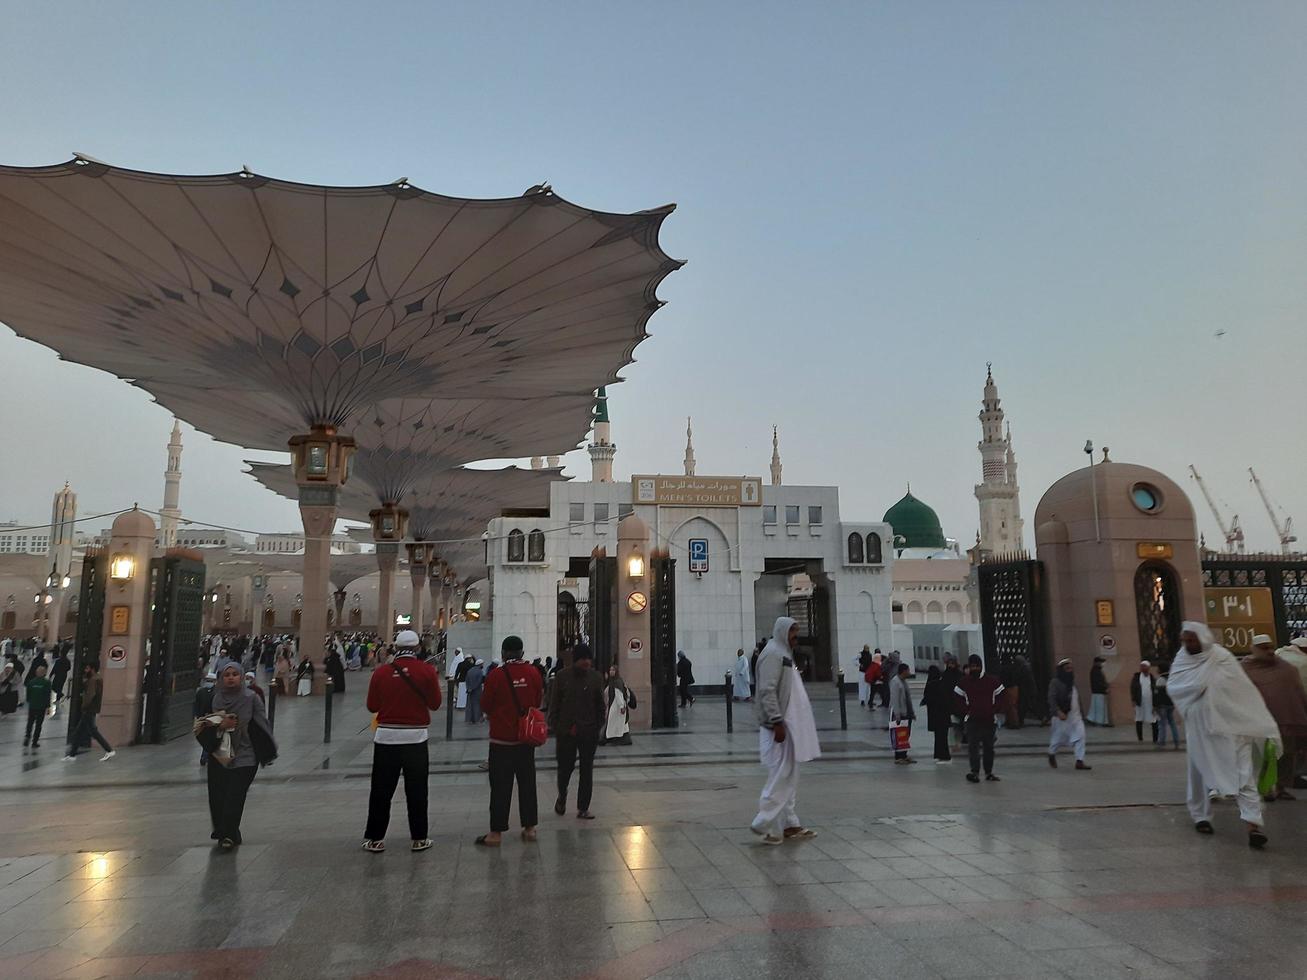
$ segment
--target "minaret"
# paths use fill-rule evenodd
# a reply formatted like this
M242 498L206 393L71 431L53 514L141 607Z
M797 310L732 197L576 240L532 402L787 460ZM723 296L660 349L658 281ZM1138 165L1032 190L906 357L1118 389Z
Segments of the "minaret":
M560 457L557 455L551 455L547 457L548 468L555 469L559 467Z
M773 425L773 438L772 443L773 449L770 466L771 485L778 486L782 484L782 465L778 445L778 428Z
M1023 522L1020 516L1019 493L1016 458L1011 442L1010 429L1004 430L1004 415L992 373L992 364L987 364L987 375L979 419L982 425L982 440L977 444L982 460L982 482L974 487L980 513L980 550L989 553L1013 553L1023 548Z
M47 593L51 604L45 607L45 617L42 638L47 644L58 641L63 614L66 591L62 583L63 577L71 575L72 552L76 525L76 496L66 482L64 486L53 498L48 554L51 564L50 574L55 581L47 581Z
M160 546L165 551L175 546L178 526L181 515L179 504L181 472L180 463L182 452L182 442L180 424L175 420L168 446L167 467L165 473L165 487L163 503L160 513Z
M611 442L610 425L605 388L601 387L597 390L594 410L593 431L593 438L588 450L592 463L592 481L596 483L613 483L613 461L616 451L615 445Z
M543 468L543 459L539 456L534 456L530 458L530 468L533 470L539 470Z
M686 429L687 440L684 461L684 476L695 476L696 462L692 442L692 430L690 417L687 417L687 431Z

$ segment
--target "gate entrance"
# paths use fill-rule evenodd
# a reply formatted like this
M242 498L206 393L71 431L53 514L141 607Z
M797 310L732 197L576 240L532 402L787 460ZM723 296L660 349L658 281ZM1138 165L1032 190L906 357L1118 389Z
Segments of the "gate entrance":
M152 604L153 611L150 638L147 642L142 690L143 704L138 741L158 744L190 733L195 692L199 684L199 650L204 604L205 568L202 561L166 555L151 561Z
M651 618L650 668L651 684L651 728L678 727L677 704L675 559L668 557L654 557L650 562L651 584L649 614Z
M1170 566L1160 562L1146 562L1139 567L1135 574L1134 587L1140 646L1140 658L1155 664L1169 663L1178 648L1181 619L1180 597L1175 572Z
M73 733L80 719L80 708L83 683L83 670L86 664L94 662L101 667L100 654L108 568L108 555L89 548L84 556L78 600L79 612L73 652L69 696L65 702L68 706L68 733ZM87 735L78 749L90 746L90 739Z
M1025 658L1034 674L1037 692L1045 691L1052 677L1052 653L1047 624L1047 600L1042 562L1026 558L984 561L977 568L980 598L982 631L986 671L998 670L1002 674L1004 669L1015 665L1017 656Z

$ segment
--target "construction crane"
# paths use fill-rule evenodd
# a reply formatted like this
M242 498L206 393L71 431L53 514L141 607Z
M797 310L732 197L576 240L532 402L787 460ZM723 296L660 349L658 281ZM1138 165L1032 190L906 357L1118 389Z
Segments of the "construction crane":
M1225 552L1230 553L1245 553L1244 534L1240 525L1238 514L1232 515L1230 522L1227 524L1205 483L1195 467L1191 464L1189 468L1193 478L1197 483L1225 539Z
M1270 519L1277 533L1281 547L1282 552L1286 554L1291 553L1291 545L1298 540L1292 532L1292 517L1286 515L1282 523L1277 515L1275 507L1254 470L1250 467L1248 471L1252 482L1258 491Z

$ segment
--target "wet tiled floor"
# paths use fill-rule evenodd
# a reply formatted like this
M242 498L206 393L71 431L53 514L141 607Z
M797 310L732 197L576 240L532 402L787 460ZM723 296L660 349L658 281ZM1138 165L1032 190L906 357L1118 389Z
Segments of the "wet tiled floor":
M1251 852L1230 805L1217 806L1217 837L1194 835L1183 808L1183 753L1134 746L1132 731L1091 732L1093 772L1047 768L1037 728L1001 736L997 784L967 785L963 765L894 767L864 713L850 732L822 731L831 754L804 768L799 813L821 834L813 841L763 848L747 831L761 782L746 723L726 737L720 705L696 704L693 724L680 734L638 736L632 747L603 751L591 824L545 810L537 844L509 836L499 852L476 848L471 839L486 830L487 793L478 730L457 726L455 742L432 742L431 813L435 848L419 855L403 849L403 800L396 799L390 852L377 856L358 851L367 793L367 735L359 684L340 704L331 746L321 745L321 701L289 702L278 708L282 759L256 779L247 808L244 846L227 855L211 848L204 786L191 744L130 748L102 765L92 755L64 767L54 742L33 761L15 743L13 717L0 726L0 976L527 977L1022 977L1298 977L1307 975L1306 801L1269 806L1270 849ZM543 757L539 775L542 803L552 800L552 769Z

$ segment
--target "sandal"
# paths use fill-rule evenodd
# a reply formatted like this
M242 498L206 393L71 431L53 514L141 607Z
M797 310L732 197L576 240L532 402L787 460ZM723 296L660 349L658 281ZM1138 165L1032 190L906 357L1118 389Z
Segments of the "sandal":
M764 836L761 842L762 844L772 846L782 845L784 842L784 837L769 833Z
M533 828L528 829L523 829L521 833L522 839L527 842L533 842L537 841L537 831Z
M363 840L362 849L371 853L380 853L384 852L385 848L384 840Z
M424 851L431 848L434 842L430 839L421 839L411 841L411 850L414 852Z
M796 828L788 828L783 832L783 836L787 839L811 839L817 836L816 832L806 828L798 827Z
M577 813L576 818L586 820L592 820L596 817L588 811L582 811Z
M501 846L501 841L488 841L488 835L483 835L478 837L474 841L475 845L483 847L497 848Z

